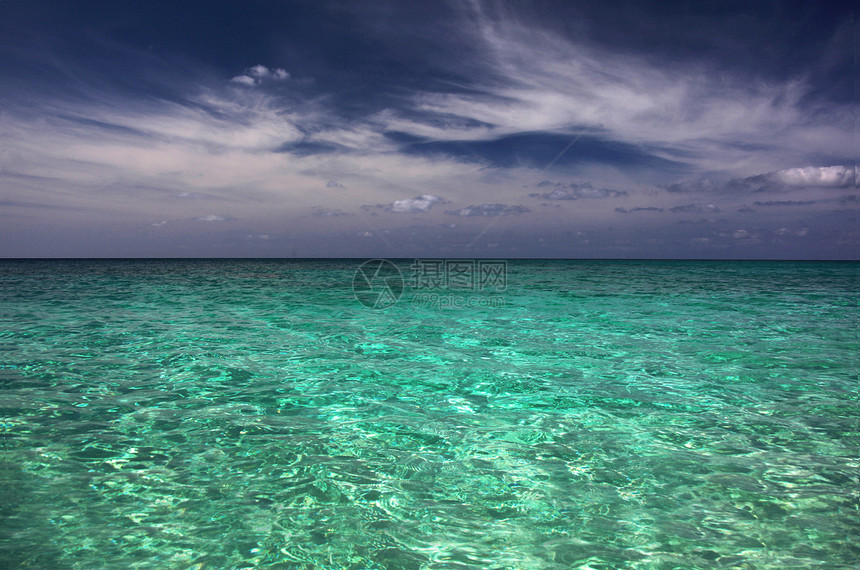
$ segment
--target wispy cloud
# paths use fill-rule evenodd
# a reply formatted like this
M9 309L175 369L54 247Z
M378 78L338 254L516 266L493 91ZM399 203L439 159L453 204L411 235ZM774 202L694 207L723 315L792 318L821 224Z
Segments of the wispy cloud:
M395 254L408 236L421 236L430 245L508 244L511 255L530 237L547 235L544 243L569 244L561 237L577 227L576 239L619 245L617 232L658 236L667 244L683 221L683 243L726 245L729 241L797 237L802 225L815 237L819 227L847 225L856 213L856 174L852 164L854 102L818 95L811 74L784 70L774 74L740 73L731 65L715 66L709 58L688 54L676 60L647 48L625 49L535 17L531 6L473 0L444 8L446 43L436 50L415 48L409 24L402 29L366 21L373 45L400 46L382 66L374 49L339 36L353 51L323 50L307 60L299 56L334 46L322 37L285 38L278 50L236 48L223 67L195 62L192 53L177 53L175 65L156 53L124 45L122 58L100 68L61 53L30 67L51 71L50 82L32 71L3 84L4 106L0 118L0 169L4 223L12 219L21 235L35 236L74 222L80 228L121 223L159 236L214 235L256 243L264 238L242 240L242 235L273 236L324 244L327 252L366 241ZM435 46L436 39L425 35L420 46ZM703 227L718 228L706 235L693 235ZM646 240L626 236L631 248ZM737 227L751 235L733 239ZM588 19L575 23L587 33Z
M754 202L754 205L759 206L802 206L811 205L817 203L815 200L775 200L773 201L758 201Z
M656 156L693 164L703 168L750 167L749 146L758 146L754 161L760 164L806 155L811 144L820 151L841 155L853 139L849 123L853 110L846 104L817 109L802 108L805 95L812 89L801 77L778 83L714 74L707 66L690 63L671 65L631 53L612 52L597 44L580 41L526 25L503 10L494 11L476 1L468 33L476 35L476 43L483 46L488 69L480 91L465 93L423 93L414 98L416 109L429 117L444 117L458 126L448 129L389 111L376 117L391 129L417 136L451 140L493 139L513 133L544 132L590 133L597 136L636 144Z
M333 217L348 216L352 216L356 215L355 213L345 212L341 210L321 207L315 207L311 213L312 216L319 217Z
M718 213L721 211L719 207L714 204L688 204L686 205L681 205L669 208L669 211L676 213Z
M548 181L544 181L536 185L541 188L547 188L552 187L553 191L542 193L533 193L529 196L541 198L547 200L574 200L582 198L587 199L591 199L626 196L628 192L595 187L590 183L572 183L566 184L558 182L554 183Z
M524 214L532 211L528 208L521 205L493 204L470 205L464 208L455 210L446 210L444 214L449 215L468 217L479 216L488 217L507 216Z
M625 213L648 212L663 212L665 208L655 207L634 207L629 209L622 207L618 207L613 211L620 213Z
M288 79L290 76L286 70L279 68L270 69L262 65L256 65L246 69L244 73L236 76L231 79L232 82L247 86L257 86L268 80L275 81L282 81Z
M233 219L232 217L219 215L210 214L210 215L201 216L196 218L194 220L205 222L218 222L227 221Z

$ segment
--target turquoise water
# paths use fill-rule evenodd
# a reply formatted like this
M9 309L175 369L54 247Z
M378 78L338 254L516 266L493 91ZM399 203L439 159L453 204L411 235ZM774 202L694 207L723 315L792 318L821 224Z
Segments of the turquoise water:
M344 568L359 569L620 568L854 568L860 561L857 263L510 261L506 289L445 291L447 304L426 302L408 283L410 259L396 262L407 278L401 299L383 311L366 308L352 294L357 261L8 261L0 262L0 398L3 444L0 472L0 560L13 568Z

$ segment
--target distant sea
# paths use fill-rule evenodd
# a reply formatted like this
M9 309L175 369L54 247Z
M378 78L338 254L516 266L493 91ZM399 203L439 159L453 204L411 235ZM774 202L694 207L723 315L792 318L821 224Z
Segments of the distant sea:
M397 260L362 265L362 260L0 260L0 415L3 445L0 466L0 565L4 568L552 569L791 568L857 568L860 563L860 406L858 402L858 262L589 261Z

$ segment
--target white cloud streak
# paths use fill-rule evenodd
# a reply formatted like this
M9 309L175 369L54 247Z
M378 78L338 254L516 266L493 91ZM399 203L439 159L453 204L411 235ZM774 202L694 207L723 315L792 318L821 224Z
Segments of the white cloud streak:
M491 139L514 133L547 131L577 133L586 130L604 134L607 138L642 145L661 158L686 160L704 168L760 172L787 160L795 162L813 147L823 153L843 154L853 137L849 125L853 110L843 106L813 114L800 108L800 101L809 89L801 77L784 83L755 82L714 75L705 66L673 68L639 56L622 54L584 43L577 43L542 30L524 26L509 16L491 17L476 3L473 28L466 30L483 42L490 70L483 94L435 93L415 95L415 107L428 114L447 118L453 127L430 124L388 112L379 114L376 119L391 129L434 139L461 140ZM757 144L761 150L751 154L746 147Z

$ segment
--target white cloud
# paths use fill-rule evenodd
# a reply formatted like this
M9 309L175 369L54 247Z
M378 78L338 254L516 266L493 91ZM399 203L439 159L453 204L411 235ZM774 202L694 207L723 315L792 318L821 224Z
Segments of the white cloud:
M207 215L195 218L197 221L210 222L217 222L226 221L231 218L223 216L215 215Z
M411 213L428 212L436 203L444 203L445 200L437 196L430 194L424 194L412 199L406 199L396 200L388 207L388 211L400 213Z
M352 150L363 153L376 152L383 150L395 151L395 145L388 141L383 134L370 125L362 124L355 125L334 125L327 128L322 128L308 137L307 141L321 143L327 145L334 145L343 149Z
M442 116L435 112L425 121L402 117L396 110L387 109L372 116L369 120L377 130L403 132L432 140L453 140L460 141L481 140L493 138L503 133L492 125L480 124L470 118L451 114ZM422 107L427 101L426 96L417 96L415 100L418 107Z
M540 132L585 133L642 145L658 156L672 160L680 160L710 169L760 172L788 159L806 156L810 148L839 155L852 144L851 120L854 111L846 105L822 109L801 109L800 103L809 88L802 80L766 83L713 74L705 65L679 67L566 38L521 23L504 15L490 17L476 1L467 31L484 49L484 60L489 68L479 93L421 93L413 99L416 109L440 121L414 119L390 110L373 117L388 129L437 140L487 140L515 133ZM761 150L750 154L748 145L758 145Z
M276 68L270 69L265 66L258 64L246 70L243 74L234 77L229 81L249 86L254 86L259 85L265 80L283 81L290 77L289 73L285 70L280 68Z
M231 82L252 86L256 85L257 83L255 79L246 75L240 75L232 78Z
M776 193L780 194L797 193L800 189L808 192L816 189L843 188L856 186L855 172L853 168L837 165L835 166L812 166L786 169L732 179L722 184L716 184L707 179L681 181L663 187L671 193L725 194L729 193L758 194Z
M475 165L448 158L415 156L391 152L391 145L365 125L336 120L315 104L303 105L300 111L284 111L280 99L261 91L212 88L190 94L186 103L152 100L127 100L104 92L99 100L85 104L69 100L42 101L38 115L16 108L0 114L0 138L9 144L0 149L0 168L20 174L11 185L9 176L3 183L7 199L32 200L37 196L46 203L65 208L85 208L96 219L108 212L124 212L148 225L164 218L164 192L174 198L168 206L177 217L200 218L198 198L228 204L232 214L245 220L302 218L309 209L321 204L350 214L368 203L391 203L394 212L425 211L440 200L438 191L457 192L462 200L474 200L468 194L481 189L480 177L484 175ZM297 125L319 134L362 133L352 142L361 149L339 148L336 152L308 157L281 150L284 144L306 140ZM418 198L392 204L406 187ZM276 225L258 233L274 234Z
M855 173L854 169L841 166L815 167L810 166L802 168L794 168L778 171L773 174L774 178L788 185L795 186L847 187L855 185Z

